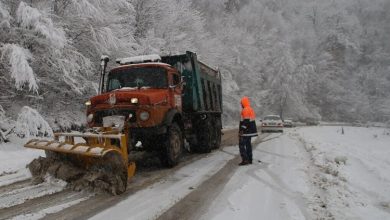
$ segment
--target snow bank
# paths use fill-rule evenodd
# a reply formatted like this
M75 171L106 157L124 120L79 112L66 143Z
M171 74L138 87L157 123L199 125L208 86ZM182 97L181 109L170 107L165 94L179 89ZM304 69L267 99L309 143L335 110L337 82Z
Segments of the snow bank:
M31 108L27 106L24 106L18 116L18 118L16 122L15 133L20 137L39 136L53 136L53 132L50 126L36 110Z
M23 146L27 141L26 139L22 139L15 136L11 136L8 143L0 143L0 186L3 186L31 178L31 175L29 171L25 166L32 160L40 156L44 156L44 151L24 148Z
M2 182L2 178L12 174L17 174L17 176L25 176L27 170L26 165L34 159L40 156L44 156L44 150L39 150L24 148L23 146L27 141L27 139L22 139L15 136L10 136L10 142L4 143L0 143L0 182Z
M390 210L389 206L390 198L390 164L388 160L390 157L390 130L383 128L373 128L343 127L344 133L342 135L342 127L331 127L320 127L302 128L298 130L299 137L305 144L307 151L311 153L314 165L318 168L319 172L312 176L314 182L323 192L323 204L335 219L390 219Z

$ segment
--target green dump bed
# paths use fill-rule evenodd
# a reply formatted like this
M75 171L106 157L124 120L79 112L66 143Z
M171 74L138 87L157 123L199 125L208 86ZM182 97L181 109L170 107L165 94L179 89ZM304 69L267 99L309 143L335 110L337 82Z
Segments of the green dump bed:
M199 61L195 53L187 51L186 54L162 57L162 62L170 64L179 70L184 78L186 85L184 86L183 109L185 113L202 113L207 112L222 113L222 96L221 77L220 72Z

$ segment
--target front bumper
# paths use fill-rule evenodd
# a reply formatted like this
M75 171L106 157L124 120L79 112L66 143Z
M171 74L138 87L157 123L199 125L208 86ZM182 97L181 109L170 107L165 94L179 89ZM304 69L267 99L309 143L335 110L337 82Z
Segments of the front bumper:
M163 125L159 126L151 127L141 127L143 128L137 127L130 127L130 130L131 134L136 135L134 136L141 137L150 136L152 137L158 135L166 134L167 130L167 127Z

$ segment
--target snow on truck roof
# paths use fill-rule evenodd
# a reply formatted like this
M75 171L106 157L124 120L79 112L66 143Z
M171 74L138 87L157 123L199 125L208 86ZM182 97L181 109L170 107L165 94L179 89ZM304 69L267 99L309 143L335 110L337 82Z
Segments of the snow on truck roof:
M152 65L165 66L173 68L172 67L170 64L159 62L144 62L146 63L142 63L128 64L122 64L119 66L114 67L113 70L115 69L119 69L129 67L141 67L145 65L145 64Z
M156 54L151 54L153 55L146 55L136 56L124 58L120 58L116 59L116 63L120 64L121 65L135 64L149 62L161 62L161 58L160 56Z

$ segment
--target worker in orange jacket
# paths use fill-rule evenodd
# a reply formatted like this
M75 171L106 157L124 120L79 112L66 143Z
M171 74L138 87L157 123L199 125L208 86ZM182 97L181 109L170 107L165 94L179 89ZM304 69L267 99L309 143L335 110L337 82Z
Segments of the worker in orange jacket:
M252 151L251 138L258 135L257 133L257 129L255 119L255 113L251 107L250 102L248 97L244 96L241 100L241 105L242 109L241 114L241 120L239 126L239 145L240 153L242 160L242 161L239 165L243 165L252 164Z

